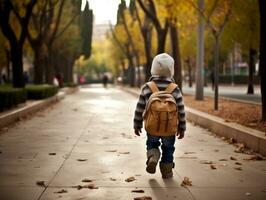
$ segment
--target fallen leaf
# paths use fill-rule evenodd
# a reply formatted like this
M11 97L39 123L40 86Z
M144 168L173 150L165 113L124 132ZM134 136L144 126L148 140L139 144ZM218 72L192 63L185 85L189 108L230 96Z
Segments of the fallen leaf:
M86 178L85 178L81 181L84 182L93 182L93 180Z
M90 184L85 185L81 185L73 186L73 187L78 189L79 190L84 189L82 188L94 189L98 189L98 187L94 186L96 185L92 183Z
M231 156L230 159L231 160L237 160L235 157Z
M131 191L133 193L144 193L144 190L140 189L136 189Z
M130 152L119 152L119 154L130 154Z
M235 162L236 165L241 165L243 164L239 162Z
M240 167L234 167L234 169L241 171L243 169Z
M219 161L228 161L228 159L226 159L222 158L224 159L219 159Z
M200 161L201 164L215 164L211 161L201 160L203 161Z
M35 183L39 186L46 187L45 182L46 181L38 181Z
M114 178L110 178L111 181L116 181L116 179Z
M196 152L184 152L184 154L196 154Z
M146 196L142 196L144 197L134 197L134 200L152 200L152 197Z
M221 150L215 149L214 152L219 152Z
M78 159L76 160L82 162L87 161L87 159Z
M49 153L49 155L56 155L56 153Z
M252 156L242 159L244 160L263 160L263 157L259 155L252 155Z
M217 169L217 167L215 165L211 164L210 167L212 169Z
M188 186L192 186L192 182L188 177L184 177L183 182L182 180L181 186L185 187Z
M117 150L107 150L104 152L117 152Z
M135 177L131 176L133 177L128 177L128 178L124 180L127 182L131 182L136 180Z
M67 193L68 191L64 189L62 189L56 192L53 193Z

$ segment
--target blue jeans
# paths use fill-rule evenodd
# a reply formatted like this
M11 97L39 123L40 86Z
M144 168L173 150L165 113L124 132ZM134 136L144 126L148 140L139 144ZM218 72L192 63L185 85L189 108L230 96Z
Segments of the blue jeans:
M173 157L173 156L175 149L174 145L176 136L175 135L166 137L154 136L147 134L147 139L146 143L147 149L148 150L156 148L157 149L161 146L162 151L162 155L161 162L164 163L173 163L174 158Z

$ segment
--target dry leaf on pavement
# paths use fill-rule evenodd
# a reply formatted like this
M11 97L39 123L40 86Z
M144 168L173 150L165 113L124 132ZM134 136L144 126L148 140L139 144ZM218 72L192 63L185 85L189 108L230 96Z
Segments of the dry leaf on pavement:
M135 197L134 200L152 200L152 197L146 196L142 196L144 197Z
M214 164L213 161L202 160L201 159L200 164Z
M110 178L111 181L116 181L116 179L114 178Z
M210 167L212 169L217 169L217 167L215 165L211 164Z
M235 157L231 156L230 159L231 160L237 160Z
M104 152L117 152L117 150L107 150Z
M254 155L250 156L246 158L242 159L245 160L263 160L263 157L259 155Z
M239 162L235 162L236 165L241 165L243 164Z
M140 189L136 189L131 191L133 193L144 193L144 190Z
M219 159L219 161L228 161L228 159L226 159L222 158L224 159Z
M184 154L196 154L196 152L184 152Z
M49 153L49 155L56 155L56 153Z
M53 193L67 193L68 191L64 189L62 189L56 192Z
M133 177L128 177L128 178L124 180L127 182L131 182L136 180L135 177L131 176Z
M241 171L243 169L240 167L234 167L234 169Z
M93 180L86 178L85 178L81 181L84 182L93 182Z
M46 181L38 181L35 183L39 186L46 187L45 182Z
M130 154L130 152L119 152L119 154Z
M87 159L78 159L76 160L82 162L87 161Z
M73 186L73 187L78 189L79 190L84 189L82 188L94 189L98 189L98 187L94 186L96 185L92 183L90 184L85 185L81 185Z
M185 187L188 186L192 186L192 182L188 177L184 177L183 182L182 180L181 186Z

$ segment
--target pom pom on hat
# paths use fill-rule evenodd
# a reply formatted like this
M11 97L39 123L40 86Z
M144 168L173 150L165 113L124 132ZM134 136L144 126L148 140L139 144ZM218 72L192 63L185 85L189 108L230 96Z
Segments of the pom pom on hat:
M166 53L162 53L155 56L152 62L151 71L151 75L154 76L154 75L158 76L167 77L171 77L171 79L174 75L174 60L171 56Z

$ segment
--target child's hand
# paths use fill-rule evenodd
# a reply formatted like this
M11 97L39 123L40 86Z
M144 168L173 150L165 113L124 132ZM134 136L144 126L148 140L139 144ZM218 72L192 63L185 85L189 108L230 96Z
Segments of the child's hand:
M140 136L140 133L142 133L141 129L134 129L135 135Z
M176 135L177 137L178 135L178 139L180 139L184 138L184 132L182 131L178 131Z

